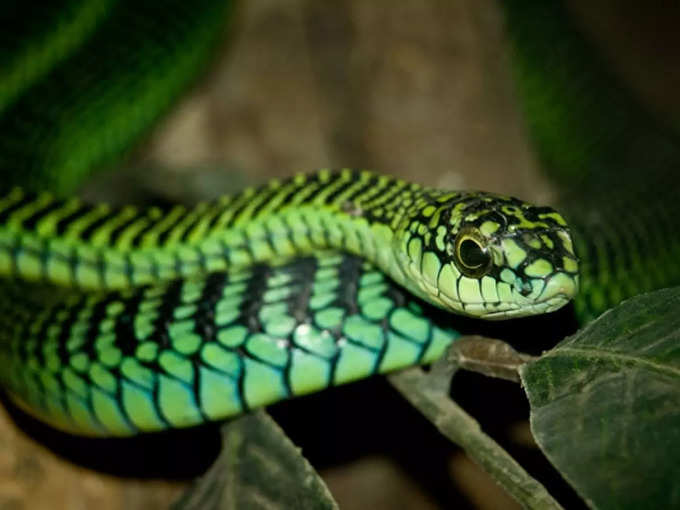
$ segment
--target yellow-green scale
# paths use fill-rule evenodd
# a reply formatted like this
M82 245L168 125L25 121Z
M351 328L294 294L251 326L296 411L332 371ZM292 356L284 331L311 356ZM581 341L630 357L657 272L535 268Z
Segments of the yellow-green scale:
M184 277L227 269L232 270L259 262L274 262L295 255L309 254L324 248L342 249L366 258L399 281L404 281L389 247L400 218L405 214L398 196L418 194L420 187L370 173L345 170L337 173L322 171L315 174L297 176L281 183L275 181L256 190L247 190L231 198L225 197L212 204L200 204L191 210L175 208L164 215L157 207L142 211L130 206L115 211L101 205L75 218L72 225L62 225L57 232L58 220L79 206L73 201L65 202L55 209L55 199L48 195L40 195L10 213L5 222L0 224L0 275L15 274L30 280L47 280L62 285L74 285L87 289L112 289L155 282L161 279ZM24 221L29 217L35 217L32 225L26 228ZM11 205L13 201L11 192L4 200ZM384 202L390 195L394 200Z

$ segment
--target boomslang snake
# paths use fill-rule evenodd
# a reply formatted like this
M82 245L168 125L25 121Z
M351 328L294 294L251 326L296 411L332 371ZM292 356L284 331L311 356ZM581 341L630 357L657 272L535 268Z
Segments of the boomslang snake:
M15 188L0 200L0 273L36 282L7 285L0 312L12 326L0 332L0 364L12 368L2 374L3 385L17 403L55 426L82 434L125 435L221 419L258 406L366 376L437 359L457 333L421 318L421 304L398 287L446 311L493 320L556 311L576 294L579 270L565 221L554 210L487 193L441 191L366 172L344 171L301 175L187 209L180 206L167 210L89 206L78 200L59 200L46 193L34 195Z

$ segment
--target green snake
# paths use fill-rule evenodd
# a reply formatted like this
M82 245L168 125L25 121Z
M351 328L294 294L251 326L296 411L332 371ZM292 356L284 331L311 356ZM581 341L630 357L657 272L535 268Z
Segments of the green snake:
M3 385L17 403L55 426L83 434L131 434L222 419L245 410L370 375L436 359L457 335L453 330L429 324L418 316L417 298L450 312L494 320L556 311L575 295L578 285L578 265L566 222L555 210L488 193L441 191L370 173L345 170L298 176L185 209L118 209L13 190L0 199L0 273L34 283L38 296L32 297L25 282L4 295L0 312L16 326L1 333L0 364L12 368L1 376ZM398 286L417 296L408 299ZM290 259L306 256L304 264Z
M518 63L532 129L539 126L540 157L564 182L574 167L582 180L573 200L564 200L560 206L570 226L555 210L488 193L438 190L363 171L322 171L278 181L190 208L113 208L67 198L86 174L117 157L152 124L204 64L223 27L230 3L213 0L146 2L141 11L130 1L62 0L38 16L28 4L11 9L4 25L13 27L13 41L0 54L0 156L3 179L0 187L0 384L20 407L55 427L78 434L124 436L221 420L260 406L379 373L436 360L458 336L454 314L489 319L503 319L555 311L575 296L576 317L584 323L629 296L680 281L680 236L677 231L677 178L662 181L647 160L680 161L667 137L654 129L645 135L655 149L635 158L635 141L628 142L630 163L621 156L621 136L596 155L591 141L604 132L620 135L620 125L612 130L608 115L591 116L592 105L628 113L620 95L594 86L551 88L544 62L550 45L532 43L532 31L560 32L550 24L565 19L559 8L526 0L507 7ZM596 76L599 69L582 71L571 59L561 63L567 76ZM617 174L592 172L615 160ZM568 105L551 117L546 104ZM650 125L631 113L631 125ZM610 193L613 181L621 181L621 193Z

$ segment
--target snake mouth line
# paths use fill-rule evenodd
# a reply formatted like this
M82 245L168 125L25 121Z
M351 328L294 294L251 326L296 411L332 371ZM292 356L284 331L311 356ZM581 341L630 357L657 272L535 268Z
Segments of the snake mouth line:
M570 302L571 297L566 295L558 295L550 298L544 301L537 302L533 304L525 306L520 306L497 311L491 311L484 313L479 317L490 320L514 317L522 317L536 315L553 312L558 310Z
M449 301L449 305L455 302L461 311L460 314L470 316L470 317L490 320L514 317L522 317L536 315L555 311L563 307L571 300L573 296L561 293L545 299L531 303L526 303L520 304L513 302L504 301L482 302L462 302L459 300L443 299L443 303ZM440 298L446 296L440 293Z

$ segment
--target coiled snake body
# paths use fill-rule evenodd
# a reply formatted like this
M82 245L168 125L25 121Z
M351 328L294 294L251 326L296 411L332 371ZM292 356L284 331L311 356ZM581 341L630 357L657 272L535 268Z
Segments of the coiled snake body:
M2 374L2 384L21 406L57 427L83 434L123 435L189 425L222 418L275 401L381 372L436 359L458 333L420 317L425 303L456 313L493 320L553 311L568 302L578 288L578 264L564 219L554 210L487 193L441 191L366 172L343 170L298 176L187 209L113 209L14 189L0 199L0 273L35 283L6 283L0 313L11 326L0 331L0 365L11 368Z

